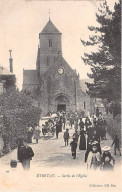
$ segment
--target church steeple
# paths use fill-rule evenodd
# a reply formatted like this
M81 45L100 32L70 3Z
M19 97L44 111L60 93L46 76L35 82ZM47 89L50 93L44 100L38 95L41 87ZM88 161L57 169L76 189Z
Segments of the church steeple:
M40 43L38 53L39 51L38 55L40 59L36 60L38 61L37 66L39 71L40 69L40 74L42 74L46 72L50 66L54 63L56 58L57 58L59 51L61 56L62 55L62 51L61 36L62 35L58 29L55 26L50 19L50 17L49 16L49 20L46 25L43 29L39 35L39 39Z
M49 33L54 34L62 34L60 32L55 26L50 19L49 17L49 20L45 27L43 29L40 34L51 34Z

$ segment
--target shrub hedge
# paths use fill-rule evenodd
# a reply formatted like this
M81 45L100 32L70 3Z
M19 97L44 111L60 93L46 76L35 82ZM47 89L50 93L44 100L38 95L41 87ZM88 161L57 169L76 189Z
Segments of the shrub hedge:
M3 139L7 141L9 143L10 149L12 149L16 148L16 140L20 137L26 137L27 127L29 124L33 126L34 126L34 123L38 123L40 118L41 113L41 109L33 106L33 102L31 97L30 96L16 90L14 90L12 91L2 95L0 95L0 113L3 119L2 122L3 120L2 128L0 129L2 133L3 137Z

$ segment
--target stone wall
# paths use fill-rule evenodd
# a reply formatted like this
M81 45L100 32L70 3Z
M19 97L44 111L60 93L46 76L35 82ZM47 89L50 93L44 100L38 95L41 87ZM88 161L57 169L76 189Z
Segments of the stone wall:
M113 139L115 135L117 135L121 143L121 115L117 115L114 120L111 114L109 114L105 116L107 123L107 131Z

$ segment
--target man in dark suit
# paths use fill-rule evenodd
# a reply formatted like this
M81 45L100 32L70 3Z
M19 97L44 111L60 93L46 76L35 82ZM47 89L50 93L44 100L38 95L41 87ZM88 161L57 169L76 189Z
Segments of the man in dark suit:
M58 135L60 131L61 126L59 121L57 121L56 124L56 137L58 140Z
M23 169L25 170L29 170L30 168L30 160L31 162L33 155L34 157L34 153L31 147L26 144L25 140L24 140L20 138L21 139L17 140L18 146L18 152L17 150L18 159L22 164Z

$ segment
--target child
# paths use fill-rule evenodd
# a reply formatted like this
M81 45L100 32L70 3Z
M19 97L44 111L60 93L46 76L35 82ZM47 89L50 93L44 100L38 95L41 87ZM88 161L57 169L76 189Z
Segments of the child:
M78 142L79 135L77 130L76 129L74 135L73 133L73 138L75 138L75 141Z
M67 143L67 147L68 145L69 135L68 131L70 130L68 129L66 129L65 133L64 131L64 135L65 147Z
M95 170L99 169L100 171L101 160L101 156L99 151L98 153L98 147L96 142L93 142L91 145L91 150L88 155L87 162L87 169Z
M109 167L110 162L113 161L113 168L115 164L115 160L109 151L110 151L110 147L108 146L104 146L102 149L103 152L104 150L102 157L102 161L103 167L104 165L106 169L108 165L108 167ZM109 160L108 161L108 159L109 159ZM106 164L105 165L105 163L106 163ZM109 163L109 164L108 164L108 163Z
M117 136L116 134L115 137L113 141L112 146L114 145L114 153L116 156L116 148L119 152L121 157L121 155L120 146L118 137Z
M70 143L71 146L71 150L73 158L74 160L76 157L77 142L75 140L75 138L72 139L74 140Z
M103 167L103 171L112 171L113 170L113 166L110 162L111 160L109 156L106 156L104 160Z

